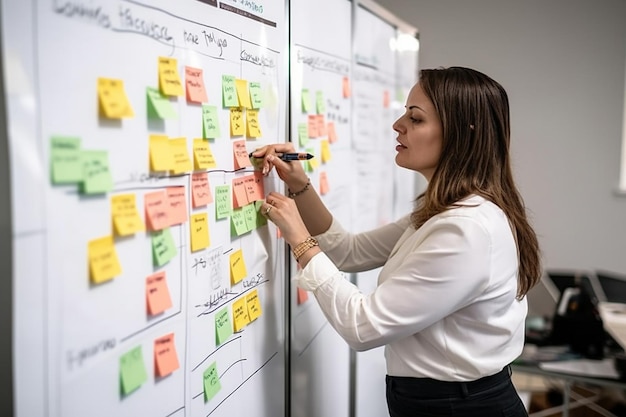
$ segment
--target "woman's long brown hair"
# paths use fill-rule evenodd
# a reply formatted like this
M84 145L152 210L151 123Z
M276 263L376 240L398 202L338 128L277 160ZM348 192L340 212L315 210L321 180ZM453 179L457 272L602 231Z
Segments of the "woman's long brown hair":
M417 198L418 203L411 217L415 227L419 227L433 216L451 208L461 200L471 195L479 195L492 202L502 209L508 218L517 244L519 263L518 286L517 296L520 300L541 279L542 271L538 239L528 220L525 205L514 181L510 161L510 126L509 103L507 93L501 85L483 73L463 67L420 70L419 84L426 95L433 102L442 124L443 137L441 157L425 192Z

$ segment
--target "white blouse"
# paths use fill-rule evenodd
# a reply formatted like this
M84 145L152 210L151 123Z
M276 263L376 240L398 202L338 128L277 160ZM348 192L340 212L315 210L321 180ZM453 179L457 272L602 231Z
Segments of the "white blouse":
M409 216L375 230L355 235L349 234L334 220L328 231L317 237L324 252L315 255L296 277L299 287L313 292L328 321L354 350L365 350L384 345L388 375L398 376L427 377L445 381L470 381L496 373L519 356L523 347L527 302L516 300L518 266L517 249L508 220L500 208L481 197L474 196L463 201L461 207L452 209L433 217L417 230L411 226ZM344 277L342 272L357 272L382 266L376 289L370 294L364 294Z

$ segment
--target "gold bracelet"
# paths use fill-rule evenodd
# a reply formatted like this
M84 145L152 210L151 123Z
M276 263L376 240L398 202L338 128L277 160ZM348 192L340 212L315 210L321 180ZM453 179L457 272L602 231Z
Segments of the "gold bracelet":
M302 242L295 246L292 250L295 260L298 261L301 256L310 249L316 246L319 246L319 242L313 237L309 236Z
M294 198L298 196L308 190L311 185L310 178L307 178L307 182L303 189L299 190L301 191L293 192L288 188L288 197L293 199Z

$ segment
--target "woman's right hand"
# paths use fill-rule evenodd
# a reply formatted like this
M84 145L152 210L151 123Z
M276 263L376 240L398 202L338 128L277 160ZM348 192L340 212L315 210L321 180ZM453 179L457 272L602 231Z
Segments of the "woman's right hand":
M302 165L299 161L289 162L282 161L278 156L284 153L289 153L296 152L292 143L286 143L272 144L261 147L252 152L252 157L263 160L261 165L263 175L268 176L272 169L275 168L280 178L286 183L290 190L299 190L305 187L308 182L308 177L304 171Z

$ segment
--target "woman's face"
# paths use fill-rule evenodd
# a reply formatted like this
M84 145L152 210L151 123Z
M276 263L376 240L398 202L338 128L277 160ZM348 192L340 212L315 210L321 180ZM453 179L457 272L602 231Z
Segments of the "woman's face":
M441 122L432 102L425 95L419 84L416 84L411 90L407 99L405 112L393 125L393 129L398 133L396 150L397 154L395 160L398 166L420 172L429 182L437 166L441 152L443 139Z

